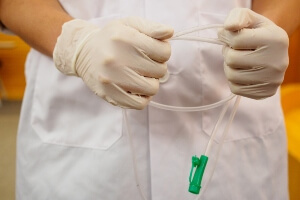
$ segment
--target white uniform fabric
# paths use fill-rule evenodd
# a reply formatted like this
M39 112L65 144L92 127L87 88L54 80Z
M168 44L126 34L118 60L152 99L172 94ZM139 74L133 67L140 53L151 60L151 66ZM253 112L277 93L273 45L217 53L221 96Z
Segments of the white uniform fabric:
M135 183L132 157L121 108L112 106L92 93L79 77L65 76L56 69L51 59L32 49L26 63L26 74L27 86L23 102L17 144L17 200L42 200L47 199L64 200L68 199L77 200L95 199L108 200L126 199L137 200L141 199ZM223 145L214 175L203 196L205 200L253 199L266 200L288 200L287 185L287 163L285 134L279 94L270 98L259 101L243 98L226 141ZM133 141L137 159L138 172L142 188L148 200L182 200L195 199L195 195L188 193L188 180L192 155L204 153L210 133L221 109L202 112L188 113L165 111L156 108L148 107L142 111L128 110L130 126L133 134ZM66 11L76 18L88 20L100 26L109 20L121 16L134 15L173 26L176 32L184 29L207 24L222 23L231 9L238 6L250 7L252 1L234 0L192 0L188 1L180 0L143 0L114 1L108 0L60 0ZM230 94L223 69L223 60L220 46L189 41L172 41L172 54L168 64L170 79L161 85L158 93L153 100L161 103L179 106L196 106L209 104L224 98ZM204 185L215 157L215 148L213 148L202 185ZM198 34L216 38L216 30L208 30ZM217 147L219 136L213 144Z

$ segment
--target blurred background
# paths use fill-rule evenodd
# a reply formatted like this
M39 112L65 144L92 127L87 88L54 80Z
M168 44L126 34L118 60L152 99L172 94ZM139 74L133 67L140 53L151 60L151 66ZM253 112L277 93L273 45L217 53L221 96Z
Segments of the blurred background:
M24 68L24 64L29 48L22 40L14 36L11 36L0 34L0 200L15 200L15 176L16 138L19 116L23 94L24 94L25 85Z
M20 110L25 87L24 64L29 48L22 40L15 36L11 36L0 34L0 200L11 200L15 199L15 178L16 136ZM290 65L287 71L285 79L281 89L282 99L282 105L284 110L287 127L288 146L289 158L289 185L291 200L300 200L300 52L300 28L290 38L290 47L289 51L290 59Z

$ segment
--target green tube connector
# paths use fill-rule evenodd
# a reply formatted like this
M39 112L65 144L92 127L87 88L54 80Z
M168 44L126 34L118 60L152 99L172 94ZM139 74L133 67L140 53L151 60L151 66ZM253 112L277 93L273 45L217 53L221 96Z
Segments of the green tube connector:
M199 194L201 188L201 184L203 176L208 159L208 157L204 155L201 155L200 160L197 156L193 156L192 159L192 167L190 172L189 181L190 183L189 188L189 192L193 193L194 194ZM194 169L195 168L196 168L195 172L193 175Z

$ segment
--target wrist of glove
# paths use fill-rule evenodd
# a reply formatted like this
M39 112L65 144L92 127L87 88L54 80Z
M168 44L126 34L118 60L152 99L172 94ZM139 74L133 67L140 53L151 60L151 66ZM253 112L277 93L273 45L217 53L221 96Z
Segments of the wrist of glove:
M55 65L61 72L67 75L75 75L81 77L86 85L96 94L111 104L126 108L143 109L148 103L153 95L157 93L159 87L159 83L158 79L164 76L167 70L166 61L169 59L171 52L170 44L164 40L173 36L173 29L167 26L152 22L140 18L133 17L112 21L101 28L88 22L81 20L73 20L63 25L62 32L58 39L54 50L53 57Z
M269 97L275 94L282 81L289 62L288 55L288 46L289 40L285 31L263 16L256 13L248 9L242 8L236 8L231 11L224 24L224 28L219 30L218 35L219 39L228 45L223 47L224 67L225 74L229 82L229 86L232 92L239 95L255 99L261 99Z
M75 19L68 22L64 24L62 28L62 32L58 39L54 49L53 55L54 63L58 70L67 75L79 76L76 70L76 63L78 54L82 47L87 41L92 34L94 32L100 29L95 25L79 19Z

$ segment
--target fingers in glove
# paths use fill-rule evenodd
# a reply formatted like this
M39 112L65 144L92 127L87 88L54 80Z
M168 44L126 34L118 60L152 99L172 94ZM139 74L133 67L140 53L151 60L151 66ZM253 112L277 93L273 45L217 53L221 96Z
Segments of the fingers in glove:
M261 72L258 71L264 71L264 68L260 67L254 68L252 67L248 69L234 68L232 68L225 64L224 68L225 74L229 82L234 83L240 85L254 85L258 84L265 83L270 80L267 80L265 80L269 78L270 79L270 77L262 77L257 75Z
M144 52L139 49L134 49L132 50L127 52L126 56L124 58L124 54L119 56L119 59L122 60L122 65L126 66L130 68L140 75L143 76L153 78L160 78L164 76L167 70L167 65L168 64L164 63L157 62L151 59L146 55L145 56Z
M136 78L134 83L131 83L124 85L122 83L118 84L124 91L126 91L131 94L134 94L142 96L153 96L158 92L159 86L159 81L158 79L145 77L139 76L142 78L139 80L137 79Z
M154 78L145 77L138 74L134 71L129 68L124 68L124 74L122 78L123 79L114 80L114 83L124 90L125 91L131 94L135 94L143 96L152 96L156 94L159 88L159 80Z
M234 49L245 49L247 50L256 49L267 44L271 41L269 40L274 38L270 37L269 38L269 34L266 34L266 29L264 28L250 29L245 28L234 32L223 29L219 30L218 34L218 38L229 46Z
M130 93L132 94L136 94L144 96L152 96L156 94L159 88L159 80L155 78L146 77L142 76L135 71L130 68L126 66L125 66L109 65L111 66L106 66L106 68L102 73L98 74L98 79L99 83L96 84L102 84L104 88L108 84L115 84L117 85L125 91Z
M267 23L273 24L273 22L265 17L256 13L253 11L247 8L236 8L232 9L225 21L224 24L225 29L231 31L236 31L240 30L244 28L256 28L261 26Z
M281 63L278 60L277 65L269 65L271 64L265 60L274 60L277 58L268 57L269 54L263 54L264 48L258 49L254 51L240 50L235 50L228 47L223 47L223 53L225 65L225 73L229 81L234 82L240 84L254 84L259 83L270 82L279 84L283 81L282 78L282 74L285 70L285 67L282 67Z
M108 93L110 94L109 96L103 95L99 96L106 100L108 102L114 105L124 108L136 109L141 110L145 108L148 104L151 98L148 96L144 96L136 94L132 94L123 90L122 88L115 84L107 84L104 88L104 93Z
M257 55L254 50L236 50L231 48L227 46L224 46L222 50L222 53L224 58L224 62L229 66L232 68L239 68L246 69L251 68L248 66L254 66L261 65L262 63L261 59L257 58Z
M159 40L163 40L168 39L172 37L174 32L173 28L169 26L154 22L144 19L136 17L130 17L120 20L126 25L131 27L148 36Z
M126 49L126 47L134 47L142 52L146 55L151 59L158 62L162 63L167 61L170 57L171 53L171 47L169 43L169 42L157 40L146 35L131 27L123 27L123 31L116 31L112 37L113 37L113 41L115 41L117 45L116 46Z
M263 27L255 28L246 28L236 31L231 31L224 29L220 29L218 32L218 38L229 46L234 49L248 49L248 50L252 49L252 50L272 44L273 48L287 48L289 44L288 36L287 35L285 31L279 27L275 26L272 24Z
M263 99L272 96L276 93L278 87L273 87L275 86L269 83L264 83L253 85L241 85L229 82L229 86L233 94L244 96L253 99Z

